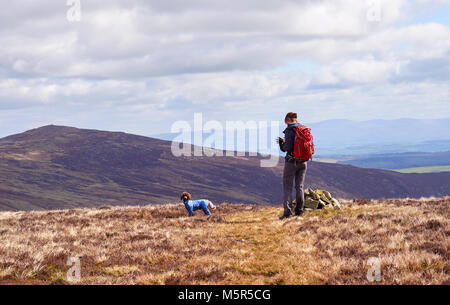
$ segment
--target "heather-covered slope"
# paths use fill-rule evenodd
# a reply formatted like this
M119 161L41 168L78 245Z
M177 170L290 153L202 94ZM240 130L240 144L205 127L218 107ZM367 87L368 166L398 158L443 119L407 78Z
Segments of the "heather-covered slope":
M0 210L54 209L80 207L93 207L103 205L138 205L173 202L181 191L190 191L195 198L205 197L219 203L224 201L260 204L279 204L281 200L281 178L283 159L277 168L261 168L259 157L189 157L177 158L172 155L170 142L118 132L109 132L51 125L0 139ZM424 174L404 174L388 171L356 168L352 166L311 162L305 185L327 189L337 198L364 198L442 196L450 194L450 173Z
M90 207L107 204L114 205L139 205L172 201L184 190L188 190L195 196L208 197L217 202L236 200L252 203L269 203L277 198L279 187L279 178L270 170L261 169L257 158L247 159L238 157L216 158L178 158L171 155L170 142L117 132L107 132L55 126L48 126L12 136L0 140L0 209L49 209L79 207Z

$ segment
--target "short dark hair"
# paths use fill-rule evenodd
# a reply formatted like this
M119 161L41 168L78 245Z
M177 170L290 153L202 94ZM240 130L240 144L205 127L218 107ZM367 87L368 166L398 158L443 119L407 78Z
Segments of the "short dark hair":
M285 121L289 120L287 119L292 120L297 119L297 113L293 112L290 112L286 114Z

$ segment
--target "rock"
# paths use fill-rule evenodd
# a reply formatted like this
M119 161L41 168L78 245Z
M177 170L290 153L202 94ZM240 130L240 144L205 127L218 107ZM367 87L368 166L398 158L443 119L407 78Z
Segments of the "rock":
M330 193L327 191L319 189L313 190L309 188L304 191L305 199L305 209L313 210L322 209L341 209L342 207L338 200L332 197ZM296 201L295 199L293 202L293 209L295 209Z
M339 209L343 208L342 207L338 200L337 200L333 198L332 200L335 208Z
M306 199L305 197L305 208L309 208L314 210L317 209L318 209L319 203L319 201L317 200L315 200L311 198L307 197Z

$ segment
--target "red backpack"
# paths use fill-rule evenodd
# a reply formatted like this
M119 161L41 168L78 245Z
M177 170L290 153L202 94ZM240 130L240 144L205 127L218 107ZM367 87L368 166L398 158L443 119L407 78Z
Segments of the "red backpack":
M295 131L294 149L293 156L294 160L299 161L307 161L311 159L314 152L314 147L313 138L310 131L310 128L300 125L302 126L297 127Z

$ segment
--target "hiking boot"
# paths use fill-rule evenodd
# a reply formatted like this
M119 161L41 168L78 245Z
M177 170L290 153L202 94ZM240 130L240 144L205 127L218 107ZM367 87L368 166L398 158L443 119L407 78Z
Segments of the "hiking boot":
M304 214L304 210L300 210L302 211L297 211L295 212L295 216L302 216Z
M286 219L292 216L290 215L283 215L278 218L281 220Z

